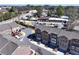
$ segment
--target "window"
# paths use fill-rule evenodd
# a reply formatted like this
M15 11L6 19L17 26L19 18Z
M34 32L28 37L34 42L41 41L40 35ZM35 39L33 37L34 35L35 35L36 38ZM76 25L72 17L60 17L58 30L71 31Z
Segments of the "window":
M62 43L59 43L59 46L62 46Z
M79 51L79 47L76 47L76 51Z
M37 34L37 37L41 37L41 34Z
M57 36L55 35L52 36L53 38L57 38Z
M36 38L39 40L41 40L41 38L39 37Z
M62 38L60 41L63 42Z
M71 46L70 50L71 49L74 50L75 48L75 46Z
M63 48L67 49L68 45L64 43L63 46Z
M62 47L65 47L65 43L62 43Z
M68 42L65 38L64 42L67 43Z
M59 43L59 48L65 49L64 44L65 43Z
M56 39L52 38L51 37L51 42L54 43L56 43Z

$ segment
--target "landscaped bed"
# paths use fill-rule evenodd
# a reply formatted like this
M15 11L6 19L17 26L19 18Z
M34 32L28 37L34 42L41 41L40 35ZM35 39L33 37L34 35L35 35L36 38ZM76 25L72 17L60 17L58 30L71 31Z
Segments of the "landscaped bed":
M34 29L35 29L35 27L30 25L27 25L22 22L18 21L15 21L16 23L21 25L27 27Z

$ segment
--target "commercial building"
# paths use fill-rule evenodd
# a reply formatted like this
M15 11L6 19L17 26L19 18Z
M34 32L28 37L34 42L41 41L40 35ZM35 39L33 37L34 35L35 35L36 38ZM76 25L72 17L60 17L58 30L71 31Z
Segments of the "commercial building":
M39 18L36 24L39 24L52 27L56 27L61 28L66 27L69 21L68 19L57 18L53 17L43 17Z

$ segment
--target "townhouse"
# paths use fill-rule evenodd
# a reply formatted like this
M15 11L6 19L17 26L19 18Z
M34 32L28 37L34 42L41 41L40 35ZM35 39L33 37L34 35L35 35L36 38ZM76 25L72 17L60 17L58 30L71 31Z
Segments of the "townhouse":
M74 54L77 55L75 54L79 55L79 32L73 31L67 31L62 29L49 27L45 26L41 25L43 26L39 25L34 26L36 27L36 31L35 32L37 36L36 37L37 41L39 37L40 39L40 40L42 43L47 45L52 48L56 48L60 51L65 53L69 52L68 53ZM39 31L39 33L36 32Z

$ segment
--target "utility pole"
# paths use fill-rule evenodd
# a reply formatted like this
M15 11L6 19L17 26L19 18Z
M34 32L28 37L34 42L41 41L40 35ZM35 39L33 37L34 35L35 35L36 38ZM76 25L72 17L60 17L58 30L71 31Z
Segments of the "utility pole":
M11 27L9 23L8 26L9 26L11 30L11 35L13 31L12 30L12 25Z

